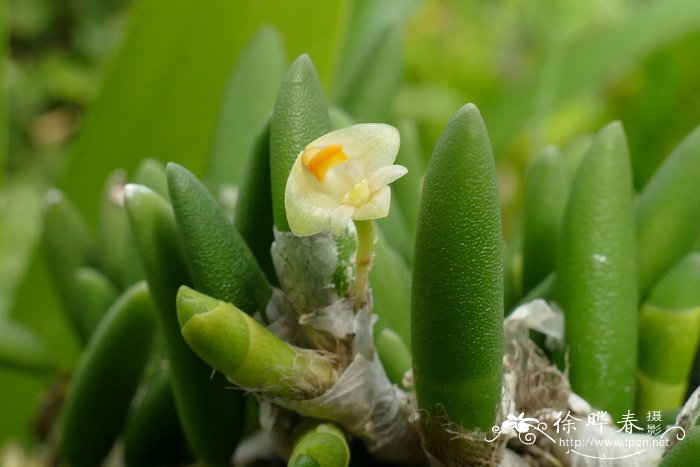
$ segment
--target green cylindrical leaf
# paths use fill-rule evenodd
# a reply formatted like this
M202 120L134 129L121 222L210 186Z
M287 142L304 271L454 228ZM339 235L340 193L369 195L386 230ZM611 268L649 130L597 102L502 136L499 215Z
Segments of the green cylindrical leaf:
M375 327L376 336L384 329L389 328L398 334L410 350L410 302L411 280L410 272L403 258L389 246L381 231L376 231L375 255L372 268L370 272L370 283L373 299L373 311L379 316Z
M581 162L591 145L594 138L593 135L586 134L576 138L563 147L562 151L562 155L566 165L567 171L567 178L571 184L575 176Z
M403 386L404 375L411 369L411 355L410 350L406 345L404 340L396 333L387 327L382 330L378 331L378 335L375 339L377 351L383 366L390 381L399 386Z
M270 250L273 239L273 221L270 176L269 144L270 132L269 120L260 130L256 137L245 168L239 191L234 213L234 225L270 281L274 283L278 283L271 257Z
M678 467L695 465L700 457L700 427L696 426L686 432L684 439L679 442L668 452L663 457L659 467Z
M216 188L225 183L239 184L244 178L244 166L260 127L268 117L274 105L275 97L287 65L283 43L277 31L271 27L262 27L250 40L238 59L229 78L222 100L213 140L207 179Z
M85 344L89 338L81 329L79 315L80 303L81 299L77 294L75 290L74 278L76 270L80 267L88 265L95 261L94 238L85 221L77 209L61 192L54 190L47 194L47 205L44 220L43 245L50 273L58 295L69 320L76 332Z
M677 408L683 403L690 375L700 339L700 253L694 252L688 255L665 275L652 290L647 301L642 308L639 319L639 381L637 410L642 411L653 411Z
M640 293L644 296L655 283L666 272L694 247L700 237L700 191L697 186L697 182L700 178L700 127L698 127L684 139L668 157L644 188L636 202L635 211L637 227L638 280Z
M634 223L632 211L632 184L628 152L623 129L619 123L613 123L602 129L582 162L573 185L563 224L561 248L557 268L557 294L565 315L565 332L570 364L570 379L573 390L596 407L607 411L616 417L633 407L635 394L635 376L637 345L637 301L634 234Z
M670 311L681 312L696 308L700 305L700 252L695 251L688 254L671 269L654 287L648 297L647 302L657 307Z
M146 284L140 283L127 290L112 307L90 341L74 373L62 415L60 440L62 457L73 467L98 465L107 454L120 431L149 355L155 329L155 320L153 307Z
M522 229L520 223L509 240L504 242L504 309L508 314L523 296L522 283Z
M430 413L444 409L450 420L467 428L477 428L486 431L493 425L501 395L503 337L503 247L501 219L495 164L487 132L478 110L474 105L468 104L460 109L451 119L437 144L426 171L417 227L412 286L412 335L414 375L419 406Z
M179 465L186 458L184 437L177 414L169 370L158 370L150 381L142 398L134 405L128 418L124 433L124 460L129 467L145 467L157 465Z
M117 170L109 177L104 190L100 210L99 243L101 247L98 251L101 269L113 283L122 289L130 285L126 283L127 269L126 261L130 259L126 251L131 240L128 220L123 205L123 192L126 181L126 175L122 170Z
M328 111L316 70L307 55L301 55L291 66L283 79L275 105L271 121L270 152L270 161L274 222L279 231L290 231L285 213L285 192L288 176L297 157L307 144L330 130L330 124Z
M231 303L251 314L264 313L272 291L266 278L252 254L224 210L195 176L182 166L170 162L167 167L169 189L178 229L189 269L194 285L205 293Z
M140 185L128 185L125 189L125 204L150 290L158 313L159 323L165 337L178 413L188 443L197 456L212 465L227 465L241 435L244 423L245 402L243 396L226 388L228 384L222 375L212 376L210 367L194 354L181 337L175 305L177 290L183 284L189 284L190 280L172 209L164 199L149 189Z
M393 192L400 207L408 232L409 242L412 246L418 217L418 211L423 174L425 170L424 158L422 154L419 131L415 122L410 120L403 120L398 126L401 138L401 147L397 159L397 163L406 167L408 171L406 175L402 177L393 184Z
M551 273L546 277L523 297L520 300L517 305L521 305L539 298L546 300L552 299L554 295L556 286L556 273Z
M56 369L57 362L42 339L29 329L19 324L18 324L5 319L0 322L0 367L8 368L32 373L36 372L40 373L49 372Z
M410 233L397 198L392 195L391 202L390 213L387 217L379 219L375 221L380 230L383 234L385 238L391 239L391 245L402 257L408 263L411 259L413 246L411 242Z
M339 107L329 107L329 119L331 126L331 130L340 129L345 127L350 126L356 123L354 119L343 109Z
M524 206L523 211L523 242L522 247L523 275L523 291L527 293L544 279L556 266L556 260L561 228L569 190L569 184L566 174L566 163L556 147L547 147L540 153L528 171L525 182Z
M94 269L85 267L77 270L75 276L75 288L81 299L79 306L79 314L81 334L91 336L97 328L104 315L118 296L118 291L105 275Z
M232 305L185 287L180 287L177 298L178 318L185 341L200 357L243 389L254 391L273 397L314 397L321 394L333 384L337 375L332 363L319 353L309 350L303 350L289 345L246 314Z
M169 202L169 196L167 182L167 178L164 165L160 162L156 160L147 158L142 161L135 172L131 183L142 185L152 190ZM125 275L124 280L127 286L144 279L144 274L142 268L133 234L130 233L127 240L125 267Z
M157 160L146 158L140 164L136 170L132 179L132 183L143 185L152 190L167 200L169 200L169 196L167 182L167 178L164 165Z
M331 423L307 423L298 428L299 433L288 462L288 467L348 467L350 460L350 451L346 437L339 427Z

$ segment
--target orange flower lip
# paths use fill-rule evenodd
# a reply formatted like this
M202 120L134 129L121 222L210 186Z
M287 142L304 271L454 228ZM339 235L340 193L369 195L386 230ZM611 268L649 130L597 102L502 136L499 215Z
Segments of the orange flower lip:
M301 160L303 164L316 178L320 183L324 183L327 172L333 167L337 165L348 161L350 159L343 150L342 146L338 144L333 144L320 148L309 148L305 150Z

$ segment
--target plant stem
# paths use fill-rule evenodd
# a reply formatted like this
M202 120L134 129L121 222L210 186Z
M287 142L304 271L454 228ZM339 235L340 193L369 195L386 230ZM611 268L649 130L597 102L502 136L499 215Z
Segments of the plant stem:
M356 269L356 277L353 290L353 294L356 299L356 308L359 309L367 303L368 297L368 279L371 268L374 251L375 236L374 231L374 225L372 220L365 220L363 221L355 221L357 236Z

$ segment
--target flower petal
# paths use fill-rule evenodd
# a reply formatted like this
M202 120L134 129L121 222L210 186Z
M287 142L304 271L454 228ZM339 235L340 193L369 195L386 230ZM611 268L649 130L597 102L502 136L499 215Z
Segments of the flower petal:
M301 165L301 153L290 172L285 191L285 208L289 225L293 233L298 236L310 236L332 227L334 211L340 204L338 200L314 188L311 184Z
M373 195L373 196L368 202L358 207L355 211L352 217L355 220L365 220L383 218L388 215L390 208L391 192L389 187L386 186Z
M371 175L382 167L393 164L398 153L400 142L398 130L390 125L378 123L363 123L332 131L320 137L307 145L307 147L323 147L335 144L341 145L345 153L352 160L361 161L365 168L365 175Z
M331 231L337 235L345 231L352 219L355 208L351 206L347 205L342 205L334 209L332 213L331 220Z
M530 426L522 421L518 421L516 425L516 431L520 433L525 433L529 432Z
M406 173L406 169L393 164L398 152L399 138L398 130L387 124L359 124L327 133L309 144L298 156L290 172L285 191L285 205L288 222L293 233L298 236L309 236L325 230L339 231L346 228L349 219L366 220L387 217L390 206L390 191L387 185ZM346 160L329 160L341 151ZM363 197L358 189L366 187ZM329 167L321 166L328 161ZM318 163L314 162L316 157L320 157Z
M379 168L369 179L370 188L374 191L376 191L393 182L407 173L408 169L400 165L390 165Z

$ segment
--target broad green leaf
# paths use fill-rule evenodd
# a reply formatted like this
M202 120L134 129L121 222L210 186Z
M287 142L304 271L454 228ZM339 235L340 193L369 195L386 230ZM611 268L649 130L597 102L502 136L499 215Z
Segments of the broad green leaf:
M238 59L229 79L224 93L213 139L207 175L208 182L216 189L224 183L239 184L255 137L261 127L272 111L278 89L287 65L282 42L278 32L272 28L266 27L257 32Z
M54 355L62 368L70 368L76 359L79 348L74 331L69 327L49 279L44 256L38 248L29 263L28 270L23 281L16 290L12 311L13 319L35 331ZM31 427L27 422L36 412L36 405L46 387L53 382L44 377L25 375L2 369L0 373L0 395L8 400L12 400L12 404L6 404L3 408L3 415L0 419L0 438L5 440L9 436L27 440L33 438L30 433Z
M337 102L345 109L358 121L364 122L387 121L391 117L393 101L402 78L403 72L403 60L401 38L401 31L399 25L393 25L385 29L374 44L372 52L367 58L361 73L353 83L352 87L348 90L344 99Z
M72 151L72 160L61 183L71 198L78 200L79 207L90 219L96 216L99 189L104 179L111 170L120 166L130 173L145 156L164 162L173 161L189 166L198 175L204 172L226 82L235 59L254 31L264 22L278 26L292 53L311 51L327 69L329 45L335 33L338 14L345 2L326 2L318 0L260 2L215 0L201 3L184 0L142 0L134 3L131 20L123 43L104 81L101 94L89 112ZM298 24L308 24L300 29Z
M25 276L31 254L40 237L42 197L43 184L33 176L20 175L12 178L0 191L0 278L0 317L6 316L10 311L15 291Z
M556 87L551 97L552 105L562 103L583 91L597 88L602 85L613 69L617 69L637 63L652 53L680 38L700 28L700 3L695 0L665 0L645 3L643 7L632 10L621 20L602 30L573 41L565 46L556 81ZM500 149L523 128L528 121L536 105L535 101L540 84L541 70L537 70L520 86L504 91L492 107L484 111L497 155L502 153Z
M419 1L414 0L387 0L383 1L363 0L354 0L350 9L341 48L338 52L331 84L331 97L333 102L346 102L358 80L363 79L363 74L381 38L391 27L396 25L409 14Z
M8 69L7 65L0 68L0 190L5 186L5 168L8 155L7 149L8 145L8 130L7 93L6 72ZM9 44L8 37L8 8L6 0L0 0L0 63L6 65L7 61Z

